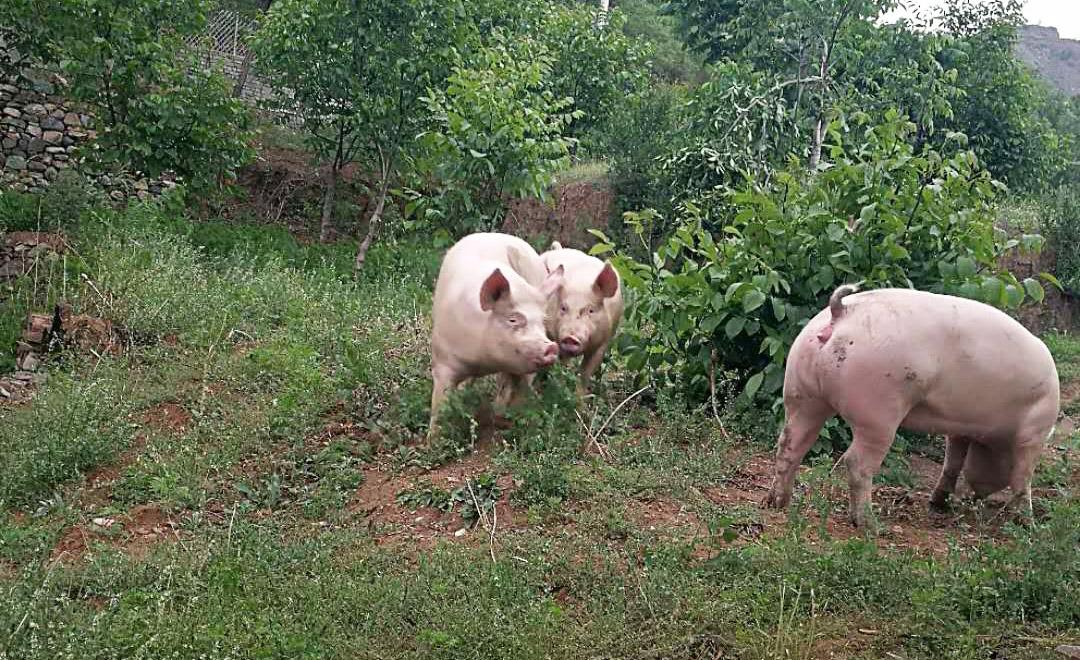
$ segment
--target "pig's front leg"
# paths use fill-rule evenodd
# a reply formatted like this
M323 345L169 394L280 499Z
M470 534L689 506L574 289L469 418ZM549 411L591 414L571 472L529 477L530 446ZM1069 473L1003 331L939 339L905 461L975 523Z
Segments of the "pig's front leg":
M497 408L504 410L519 405L526 396L535 377L535 373L519 375L500 373L497 376L497 392L495 402Z
M956 436L947 436L946 441L944 465L939 479L928 504L932 510L942 513L949 511L949 498L955 491L957 480L963 469L970 445L970 439Z
M450 391L454 389L462 382L463 378L457 371L448 365L440 364L433 364L432 369L432 375L433 385L431 403L431 410L427 438L429 442L439 435L438 418L441 406L445 401Z
M593 376L602 362L608 346L608 342L605 342L592 351L584 354L576 388L576 394L580 400L589 394L591 390L592 380Z

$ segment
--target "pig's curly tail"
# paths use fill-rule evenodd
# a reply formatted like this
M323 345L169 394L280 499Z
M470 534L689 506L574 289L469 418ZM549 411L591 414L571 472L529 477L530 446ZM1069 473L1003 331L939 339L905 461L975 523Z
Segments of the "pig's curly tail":
M831 295L829 301L829 306L833 323L841 318L844 312L844 307L841 300L848 295L855 293L859 290L858 284L849 284L838 287Z

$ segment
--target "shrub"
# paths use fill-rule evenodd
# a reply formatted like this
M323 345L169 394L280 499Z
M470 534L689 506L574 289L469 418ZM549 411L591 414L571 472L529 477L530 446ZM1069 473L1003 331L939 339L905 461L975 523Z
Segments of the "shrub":
M1004 242L993 227L993 202L1001 188L967 151L947 157L928 148L916 154L908 138L913 125L891 112L886 123L842 134L842 123L831 126L830 163L808 177L797 163L765 183L725 188L694 203L685 204L673 232L645 264L622 253L613 258L628 288L639 297L620 340L631 369L650 369L684 379L684 385L702 395L711 371L728 372L745 385L745 394L775 393L782 383L784 357L796 334L840 283L862 281L867 288L899 286L951 293L1014 309L1025 299L1042 300L1043 286L1031 277L1023 282L996 268L999 253L1017 246L1036 251L1043 240L1035 234ZM627 223L643 241L656 212L627 213ZM615 249L606 239L592 251L600 254Z

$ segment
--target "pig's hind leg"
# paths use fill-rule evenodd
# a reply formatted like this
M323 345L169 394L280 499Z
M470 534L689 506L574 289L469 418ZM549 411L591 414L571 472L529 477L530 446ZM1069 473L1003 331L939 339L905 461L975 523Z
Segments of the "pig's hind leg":
M843 459L847 468L849 485L849 514L852 524L857 528L865 528L868 521L867 517L871 509L872 482L873 476L877 473L895 438L895 434L903 415L892 421L879 419L868 422L851 422L854 438L852 444L844 455Z
M816 440L826 420L834 415L835 411L825 402L818 399L803 397L785 397L785 425L778 438L772 486L764 502L767 507L780 509L787 506L791 498L796 472L805 455Z
M432 379L433 383L429 427L427 437L429 441L439 435L438 419L440 408L448 396L449 392L456 388L463 380L462 376L453 369L445 365L435 364L432 368Z
M932 510L939 513L946 513L949 509L949 498L955 491L958 478L964 468L971 440L967 438L958 436L947 436L945 440L945 458L940 477L929 501L929 505Z
M1033 522L1033 507L1031 485L1032 477L1040 457L1044 450L1047 440L1053 429L1053 424L1039 427L1029 433L1017 437L1013 455L1014 461L1010 474L1009 485L1012 495L1007 510L1019 508L1021 515L1029 522Z

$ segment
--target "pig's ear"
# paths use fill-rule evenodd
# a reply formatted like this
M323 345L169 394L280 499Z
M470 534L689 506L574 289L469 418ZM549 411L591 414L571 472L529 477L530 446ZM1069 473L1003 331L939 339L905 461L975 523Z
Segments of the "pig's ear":
M549 270L547 276L541 286L541 292L544 296L549 297L561 288L563 283L564 273L564 267L561 263L555 270Z
M564 249L563 248L563 247L559 241L553 241L549 249L551 251Z
M619 287L619 281L616 273L610 262L606 262L603 269L597 277L593 285L593 289L604 298L609 298L615 295Z
M496 268L485 280L482 285L480 291L480 306L483 311L490 311L498 302L507 298L510 292L509 280L502 274L500 269Z

